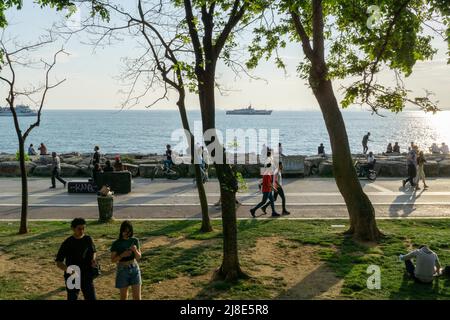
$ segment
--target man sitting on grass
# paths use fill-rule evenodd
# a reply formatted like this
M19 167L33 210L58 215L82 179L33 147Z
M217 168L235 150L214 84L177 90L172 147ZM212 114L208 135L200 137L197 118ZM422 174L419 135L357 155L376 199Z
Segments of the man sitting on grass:
M405 262L406 270L410 277L418 282L423 283L431 283L436 275L437 276L442 274L441 266L437 254L430 250L427 245L423 245L418 249L413 251L405 255L399 255L400 260ZM416 258L416 265L415 267L411 259Z

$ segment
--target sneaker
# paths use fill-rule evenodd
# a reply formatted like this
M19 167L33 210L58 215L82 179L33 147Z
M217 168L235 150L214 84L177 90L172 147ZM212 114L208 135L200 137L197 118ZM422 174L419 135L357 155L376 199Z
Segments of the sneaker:
M262 207L261 210L263 211L263 215L266 215L267 213L266 208Z
M281 215L279 213L275 212L273 212L272 215L272 217L278 217Z
M286 210L282 212L282 215L290 215L290 212Z
M48 188L50 189L55 189L56 187L55 186L51 186L51 187Z
M426 185L425 184L424 189L428 189L429 187L430 186Z
M406 182L405 180L402 180L402 184L403 188L405 188Z
M64 188L66 188L66 186L67 182L62 183L64 184Z
M255 218L255 210L254 209L250 209L250 212L253 218Z
M421 188L417 186L416 188L415 186L415 190L421 190Z

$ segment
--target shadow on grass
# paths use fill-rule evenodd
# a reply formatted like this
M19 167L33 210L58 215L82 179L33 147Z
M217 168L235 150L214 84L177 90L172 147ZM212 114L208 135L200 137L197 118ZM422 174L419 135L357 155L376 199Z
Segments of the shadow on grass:
M435 278L433 282L429 284L418 283L409 277L405 275L398 291L392 292L389 298L393 300L406 299L419 299L436 300L439 295L440 297L440 283L445 281L444 279L440 278ZM448 285L450 281L447 281L446 285Z
M41 233L34 235L30 235L30 233L24 235L20 235L16 233L12 233L5 235L1 235L0 239L5 238L16 237L20 237L20 239L11 242L7 245L3 247L7 252L15 247L35 242L36 241L43 240L55 237L55 236L60 237L58 236L66 235L70 230L70 225L69 228L63 228Z
M322 264L295 285L279 294L275 299L288 300L292 300L311 299L315 298L328 291L332 287L338 283L340 279L336 277L325 277L325 275L330 274L330 269L324 264Z
M66 292L66 288L63 286L56 289L43 294L34 296L33 299L36 300L45 300L49 299L58 294L62 292ZM63 277L60 278L62 278L61 281L63 281Z

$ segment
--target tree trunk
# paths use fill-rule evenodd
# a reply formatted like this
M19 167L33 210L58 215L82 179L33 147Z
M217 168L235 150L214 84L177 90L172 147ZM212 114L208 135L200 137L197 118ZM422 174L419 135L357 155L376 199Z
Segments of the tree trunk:
M202 225L200 231L203 232L211 232L213 229L210 222L209 216L209 212L207 198L201 175L200 166L198 165L194 165L195 169L195 175L197 188L201 207L202 219ZM195 144L194 137L190 129L186 110L184 102L185 100L185 96L184 91L180 93L180 98L177 104L179 109L180 114L184 130L186 130L190 135L186 138L190 141L191 147L191 159L194 160L194 148ZM194 163L194 161L191 162Z
M199 197L202 210L202 225L200 231L203 232L211 232L213 229L210 222L208 208L207 198L201 175L201 169L199 164L195 164L195 171L196 181Z
M238 189L238 184L235 176L230 166L226 162L226 158L225 149L221 146L224 151L222 163L215 163L215 167L220 185L221 204L222 210L223 244L223 257L222 264L216 272L215 277L231 282L236 281L237 279L247 277L240 268L238 253L237 234L236 203L236 193ZM205 132L210 129L215 130L215 98L214 94L215 84L214 68L211 68L199 77L199 93L203 124L203 131ZM207 146L212 141L205 141Z
M27 226L28 204L28 196L27 175L25 161L25 150L24 146L25 142L20 136L19 141L19 158L21 174L22 199L21 214L21 218L20 225L19 234L26 234L28 231Z
M355 239L365 241L378 241L381 235L377 227L375 217L375 212L372 204L362 188L356 173L351 155L350 149L344 121L334 94L331 81L326 78L326 72L323 66L319 72L314 73L314 67L311 75L310 82L315 96L320 106L325 122L329 136L332 150L333 160L333 169L336 182L340 192L344 198L350 217L350 229L345 233L353 235Z
M236 198L237 182L229 164L216 164L215 167L219 178L220 186L222 213L223 235L223 260L221 266L216 270L215 277L230 282L234 282L241 278L247 278L247 275L241 270L238 256L237 233L236 204Z

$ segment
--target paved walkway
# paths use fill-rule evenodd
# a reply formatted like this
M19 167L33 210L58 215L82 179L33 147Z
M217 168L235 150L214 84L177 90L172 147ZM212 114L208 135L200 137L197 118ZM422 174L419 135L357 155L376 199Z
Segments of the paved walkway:
M199 219L201 215L197 191L191 179L181 179L177 181L144 179L138 178L133 181L132 193L125 195L116 195L114 202L114 216L119 219L129 218L136 219ZM450 218L450 178L428 179L429 189L417 191L402 188L400 179L385 179L379 178L376 182L360 181L376 209L376 215L380 218ZM288 208L291 212L290 219L319 219L347 218L348 214L343 199L338 190L333 179L319 178L308 178L304 179L284 179L284 188L287 195ZM60 185L54 190L49 189L50 179L29 178L30 201L29 219L70 219L77 216L94 219L98 217L96 194L70 194ZM0 220L13 220L20 218L20 178L1 178L0 183ZM258 191L256 178L247 181L249 188L246 192L237 194L243 205L238 208L238 218L250 218L249 209L261 200L261 195ZM205 185L210 206L210 215L213 219L221 216L220 208L213 207L219 198L219 186L217 180L212 180ZM277 210L281 211L281 198L277 204Z

